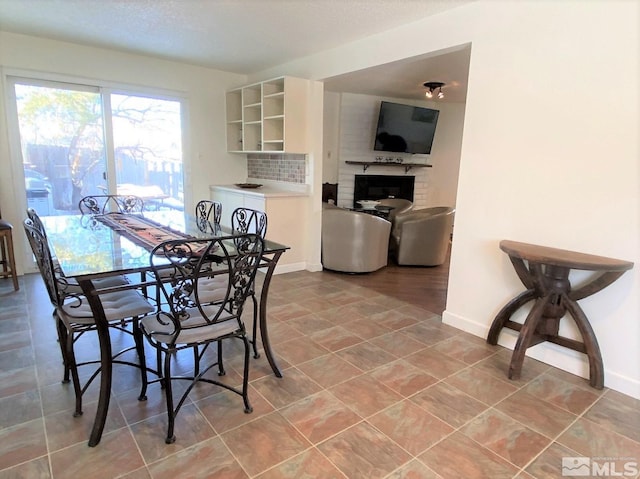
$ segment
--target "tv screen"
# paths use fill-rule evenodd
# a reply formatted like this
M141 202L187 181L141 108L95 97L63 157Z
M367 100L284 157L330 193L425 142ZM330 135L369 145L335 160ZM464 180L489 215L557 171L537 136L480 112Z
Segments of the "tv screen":
M432 147L439 111L427 108L381 101L374 146L374 151L399 152L417 154L429 154Z

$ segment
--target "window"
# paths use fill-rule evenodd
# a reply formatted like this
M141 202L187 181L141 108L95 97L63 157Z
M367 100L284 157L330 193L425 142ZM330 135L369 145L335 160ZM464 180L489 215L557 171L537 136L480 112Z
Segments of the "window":
M180 100L155 97L131 92L116 92L102 87L12 78L15 101L16 122L23 165L26 203L28 207L34 207L41 216L77 213L79 200L86 195L103 194L133 194L144 198L146 209L173 208L182 209L184 200L181 117L183 108Z

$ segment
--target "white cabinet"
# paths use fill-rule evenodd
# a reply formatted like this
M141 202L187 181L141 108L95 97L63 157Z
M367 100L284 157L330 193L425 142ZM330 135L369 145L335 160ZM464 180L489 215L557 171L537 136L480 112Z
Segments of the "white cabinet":
M308 195L297 193L279 191L275 192L265 187L265 193L239 190L229 186L210 186L210 193L211 200L222 202L222 211L221 226L230 227L231 214L237 207L244 207L258 210L267 213L267 239L286 245L290 247L278 262L278 271L293 271L304 269L307 246L307 234L304 226L307 222L306 217Z
M211 190L211 200L220 202L223 206L222 207L221 225L225 227L231 227L231 215L236 208L245 207L262 211L264 211L264 198L261 202L252 201L250 205L245 203L245 198L248 198L240 191L231 191L227 189L216 188Z
M226 95L227 151L240 153L257 152L308 153L306 126L309 80L291 77L281 77L228 91Z

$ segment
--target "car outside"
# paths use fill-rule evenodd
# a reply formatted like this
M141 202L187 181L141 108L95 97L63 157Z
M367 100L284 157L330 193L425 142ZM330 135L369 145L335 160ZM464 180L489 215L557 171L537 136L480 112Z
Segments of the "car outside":
M35 170L25 168L24 172L25 178L25 188L27 192L32 191L41 191L46 190L50 195L52 192L52 185L47 176Z

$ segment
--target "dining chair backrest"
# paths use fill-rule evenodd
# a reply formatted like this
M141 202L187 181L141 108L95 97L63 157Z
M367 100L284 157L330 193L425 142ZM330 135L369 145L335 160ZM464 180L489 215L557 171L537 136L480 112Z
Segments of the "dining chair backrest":
M183 337L189 331L225 322L232 332L245 327L240 319L245 301L251 293L256 274L264 248L264 242L260 236L253 234L244 234L197 240L189 239L173 240L162 243L153 249L150 256L151 267L157 280L157 287L161 290L163 309L157 312L157 324L166 326L166 343L171 344L179 336ZM221 275L229 280L220 282L220 287L212 296L211 291L211 279Z
M202 200L197 203L195 210L198 229L204 232L211 229L211 227L218 228L220 224L222 212L222 205L220 202L208 200Z
M234 210L231 217L232 234L245 233L251 233L256 234L263 238L265 238L267 231L267 217L266 213L258 210L241 207Z
M57 308L63 304L64 300L60 290L53 258L46 236L41 232L41 228L37 226L31 218L26 218L23 223L26 235L37 263L38 268L44 282L52 305Z
M33 222L33 227L34 225L46 240L47 237L46 230L42 221L37 212L34 208L27 208L27 215L29 219Z
M142 213L144 210L144 202L142 198L131 195L93 195L86 196L79 201L78 207L82 215L99 215L107 213Z

